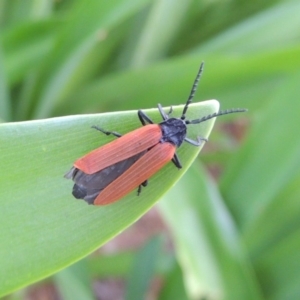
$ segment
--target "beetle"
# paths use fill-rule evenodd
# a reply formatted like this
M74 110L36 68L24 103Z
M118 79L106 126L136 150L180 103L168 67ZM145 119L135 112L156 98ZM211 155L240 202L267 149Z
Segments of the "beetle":
M159 170L171 160L178 169L183 168L176 153L176 149L181 146L184 141L194 146L201 146L206 139L201 137L194 140L187 137L187 126L193 124L198 124L222 115L246 111L246 109L233 109L222 111L205 116L199 119L191 120L186 120L186 114L189 106L193 99L203 70L203 63L202 63L195 79L189 96L184 107L180 118L169 117L173 111L172 106L167 114L159 103L158 110L163 120L160 124L156 124L141 110L138 111L138 117L143 126L124 135L114 132L106 131L96 126L91 126L104 134L116 136L117 139L101 147L94 150L82 157L76 160L72 168L65 176L68 179L72 179L74 183L72 194L75 198L85 200L87 203L97 205L106 205L114 202L122 198L136 188L138 189L138 196L141 192L142 186L146 186L149 178L159 171Z

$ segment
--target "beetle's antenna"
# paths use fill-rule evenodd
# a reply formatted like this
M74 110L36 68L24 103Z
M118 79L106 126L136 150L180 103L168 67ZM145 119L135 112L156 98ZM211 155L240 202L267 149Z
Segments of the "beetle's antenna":
M204 66L204 62L201 63L201 64L198 72L192 87L190 94L186 103L183 110L181 118L183 120L185 120L186 116L185 115L187 111L189 105L192 101L197 89L200 78L203 71Z
M211 114L203 117L199 119L191 120L187 120L184 122L188 125L189 124L198 124L202 122L204 122L208 120L216 117L233 113L245 112L248 110L246 109L242 109L238 108L236 109L230 109L223 111L219 111L221 112Z

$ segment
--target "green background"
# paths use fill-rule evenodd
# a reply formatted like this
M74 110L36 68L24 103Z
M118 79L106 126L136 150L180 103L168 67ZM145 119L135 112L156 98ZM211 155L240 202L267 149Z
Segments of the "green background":
M36 299L37 291L56 295L62 299L105 299L104 290L97 287L98 282L107 287L112 300L114 287L109 288L108 279L122 282L121 294L124 299L143 299L150 295L155 299L249 299L292 300L300 298L300 158L299 126L300 96L300 0L283 1L115 0L110 1L92 0L2 0L0 4L0 234L0 295L10 299ZM188 118L197 118L218 110L218 103L207 99L218 99L222 109L244 107L249 109L248 113L219 118L201 155L196 158L200 149L185 145L177 151L185 168L179 172L170 164L151 179L139 199L134 192L115 204L104 207L93 207L74 199L71 194L72 183L63 178L75 159L113 139L89 129L93 125L124 133L140 126L136 113L136 109L144 109L157 123L161 119L155 107L159 103L166 107L174 105L174 115L179 116L201 61L205 61L205 68L195 100L188 113ZM113 252L95 251L145 214L159 200L157 208L167 229L129 249L119 247ZM189 127L189 137L208 136L213 126L212 121Z

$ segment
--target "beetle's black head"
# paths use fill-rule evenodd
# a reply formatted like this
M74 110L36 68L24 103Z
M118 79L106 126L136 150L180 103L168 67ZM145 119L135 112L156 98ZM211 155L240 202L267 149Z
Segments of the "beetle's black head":
M169 142L173 144L177 147L181 145L184 140L186 136L187 128L184 120L183 120L179 118L170 118L158 124L161 126L162 134L161 142Z

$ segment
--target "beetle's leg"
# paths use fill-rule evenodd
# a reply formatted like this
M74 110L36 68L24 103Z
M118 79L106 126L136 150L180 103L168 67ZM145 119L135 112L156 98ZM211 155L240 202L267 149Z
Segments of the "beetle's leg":
M113 132L103 130L103 129L99 127L94 125L95 126L90 127L93 128L107 135L114 135L116 137L121 137L122 135L116 132L112 131Z
M160 113L163 120L167 120L169 117L169 116L173 111L173 107L171 106L168 113L165 113L165 112L162 107L161 104L158 104L158 109Z
M138 188L137 192L137 196L139 196L141 192L142 188L142 185L139 185Z
M209 140L205 139L207 138L197 137L197 141L190 139L186 137L184 140L189 143L195 146L199 146L197 147L201 146L204 141L206 142Z
M162 107L161 104L158 104L158 109L160 113L163 120L167 120L169 117L168 118L170 111L169 113L165 113L165 112Z
M148 123L150 124L154 124L153 122L143 111L139 110L138 111L138 116L143 126L144 126ZM170 109L168 113L165 113L161 105L162 104L158 104L158 109L164 121L168 119L170 114L171 114L173 110L172 106L171 105Z
M169 112L167 114L168 116L172 114L173 110L173 106L170 106Z
M139 119L144 127L145 126L147 121L149 124L153 124L153 122L142 110L138 110L138 115Z
M139 185L137 193L138 197L139 196L142 190L142 186L145 187L148 185L148 180L144 181L141 185Z
M172 159L172 161L177 168L180 169L182 168L181 162L180 161L176 153L175 153Z

